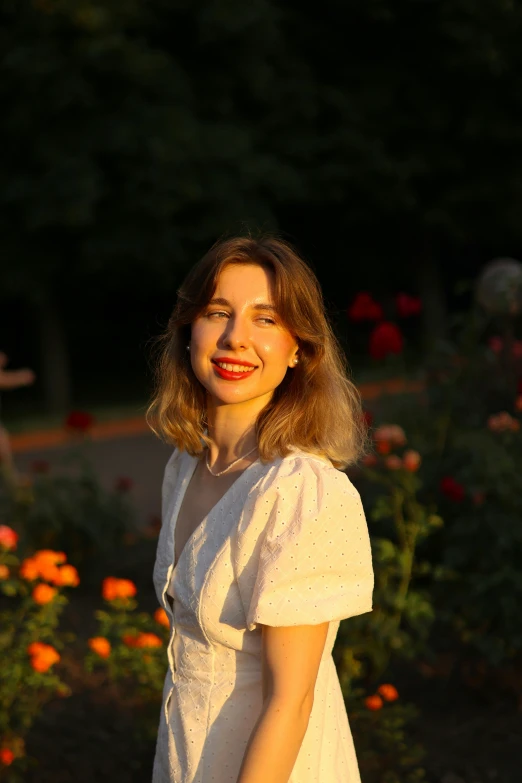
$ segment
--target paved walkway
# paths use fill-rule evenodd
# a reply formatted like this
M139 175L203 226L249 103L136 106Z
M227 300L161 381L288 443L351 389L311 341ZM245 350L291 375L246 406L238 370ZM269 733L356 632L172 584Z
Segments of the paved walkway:
M173 448L162 443L149 430L141 434L128 434L110 438L86 441L83 447L104 488L112 488L119 477L130 477L134 484L130 492L130 498L136 509L138 526L148 525L152 515L159 515L161 511L161 487L164 468ZM62 445L24 451L15 449L14 460L17 468L24 472L29 472L31 463L36 460L45 460L50 464L51 470L67 457L68 446L65 441Z

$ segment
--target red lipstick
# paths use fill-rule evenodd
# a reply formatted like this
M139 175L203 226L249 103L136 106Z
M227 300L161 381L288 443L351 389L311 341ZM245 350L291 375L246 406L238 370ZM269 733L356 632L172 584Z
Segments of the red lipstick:
M234 360L226 358L221 358L217 359L213 359L212 361L216 373L223 379L237 381L242 380L251 376L257 367L249 362L241 360L241 365L252 367L252 370L244 372L240 371L234 372L218 366L215 361L233 364L239 364L238 360L234 359Z

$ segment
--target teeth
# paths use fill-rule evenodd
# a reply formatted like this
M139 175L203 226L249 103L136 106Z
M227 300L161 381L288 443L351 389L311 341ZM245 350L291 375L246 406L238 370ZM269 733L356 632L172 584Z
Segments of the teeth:
M219 362L215 362L218 366L229 371L236 372L247 372L252 370L255 368L246 366Z

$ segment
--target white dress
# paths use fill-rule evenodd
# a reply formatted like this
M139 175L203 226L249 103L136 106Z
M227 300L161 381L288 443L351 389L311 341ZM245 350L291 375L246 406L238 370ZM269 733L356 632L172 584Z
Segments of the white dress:
M262 644L260 623L275 626L330 623L314 692L314 702L307 729L288 783L361 783L349 722L332 653L340 620L371 611L374 581L369 534L360 496L348 477L325 459L299 450L264 465L258 460L243 471L188 539L174 570L174 528L182 500L198 459L176 449L166 464L162 492L162 521L153 576L156 593L172 624L153 772L152 783L236 783L248 740L262 708ZM168 591L173 597L173 612L165 596Z

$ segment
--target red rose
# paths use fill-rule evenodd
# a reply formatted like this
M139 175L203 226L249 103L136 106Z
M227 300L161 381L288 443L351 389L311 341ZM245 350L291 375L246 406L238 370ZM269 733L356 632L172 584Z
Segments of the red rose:
M400 354L403 349L403 337L401 331L394 323L384 321L376 325L370 336L369 349L371 356L375 359L383 359L389 354Z
M396 297L396 304L397 312L399 317L408 317L419 314L422 309L422 303L420 298L410 296L404 293L399 293Z
M354 321L371 320L379 320L383 318L383 311L381 305L375 301L368 292L359 292L356 296L353 302L347 312L349 318Z
M75 430L81 432L85 432L92 427L94 420L93 416L87 412L79 411L72 411L67 417L65 423L66 428Z
M441 492L447 497L455 502L460 502L463 500L465 493L464 487L460 484L451 476L442 477L439 488Z

